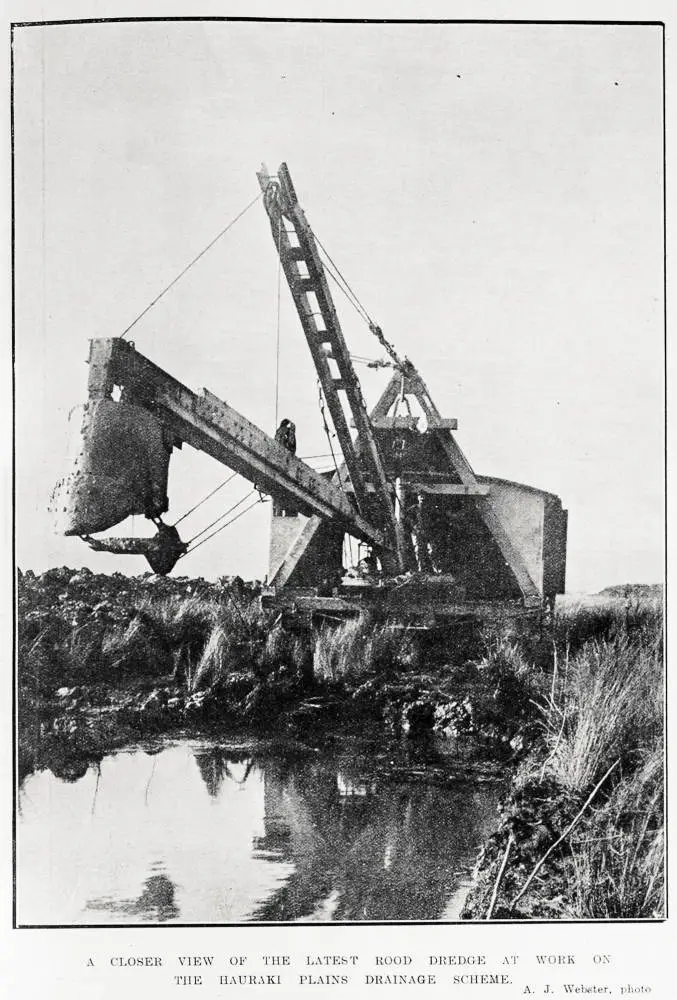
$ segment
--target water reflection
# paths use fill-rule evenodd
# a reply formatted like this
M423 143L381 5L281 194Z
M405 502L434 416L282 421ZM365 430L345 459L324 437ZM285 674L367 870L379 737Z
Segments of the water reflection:
M176 920L179 915L179 910L175 900L175 884L164 874L150 875L145 881L143 890L137 899L116 901L112 898L91 900L86 904L88 910L97 911L106 911L110 913L137 917L148 922L162 922Z
M439 919L487 828L487 820L492 818L485 791L477 795L467 788L451 790L425 785L393 785L364 778L358 769L350 772L343 761L340 770L328 769L324 761L298 764L291 774L285 765L271 760L264 767L264 837L255 839L254 846L259 857L291 861L295 869L285 883L254 910L251 918L258 921L295 921L312 915L331 893L336 894L332 911L333 920L400 920Z
M194 757L208 793L213 798L217 798L225 778L239 784L246 782L253 764L251 757L246 751L241 752L237 750L220 747L207 747L194 750ZM233 766L244 762L245 766L243 776L237 776L237 769Z
M18 835L18 923L136 923L183 922L419 920L449 919L449 902L460 894L478 847L495 825L497 789L469 784L440 787L419 780L394 783L375 766L374 754L356 748L334 755L258 744L227 746L186 740L169 745L152 759L140 750L112 755L77 781L66 784L47 772L30 776L24 784Z

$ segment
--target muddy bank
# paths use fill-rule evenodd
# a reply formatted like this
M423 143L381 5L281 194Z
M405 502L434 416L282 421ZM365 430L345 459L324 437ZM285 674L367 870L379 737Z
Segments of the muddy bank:
M473 876L473 885L460 916L466 920L601 919L628 918L661 919L664 915L664 889L663 820L660 765L639 780L610 773L584 796L574 794L551 776L543 775L542 761L534 758L516 774L509 792L500 806L500 825L481 850Z
M576 809L562 788L550 780L540 780L537 775L523 783L513 778L512 787L500 805L500 825L481 850L475 868L472 888L461 913L461 918L467 920L488 920L558 919L567 915L568 895L567 848L564 844L546 858L547 867L536 881L532 892L521 894L537 866L567 828L576 814Z
M473 885L461 913L462 920L661 919L665 918L663 781L662 760L650 757L646 766L625 775L617 767L605 773L587 795L575 795L551 776L543 776L543 761L535 757L519 770L500 808L500 825L481 850L473 874Z

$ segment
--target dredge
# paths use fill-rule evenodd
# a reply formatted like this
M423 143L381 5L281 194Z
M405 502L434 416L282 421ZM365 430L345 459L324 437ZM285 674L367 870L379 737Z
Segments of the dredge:
M287 166L283 163L274 177L263 167L257 175L275 246L311 354L342 457L331 474L319 473L295 455L294 425L285 419L273 438L206 389L197 394L154 364L123 337L90 340L88 400L73 416L78 430L72 471L56 485L51 504L60 533L80 536L98 551L144 554L155 572L167 574L189 549L174 527L161 521L168 509L167 484L171 452L186 443L226 465L273 499L268 577L262 600L270 605L312 616L343 617L371 607L423 627L443 620L540 613L565 586L567 514L557 496L530 486L476 474L455 439L456 419L442 418L413 362L400 356L365 312L370 328L387 354L391 377L376 405L368 412L329 287L328 275L337 280L336 268L314 235L299 204ZM92 538L137 513L154 521L158 534L148 539ZM347 573L343 564L344 536L356 538L362 555L357 568Z

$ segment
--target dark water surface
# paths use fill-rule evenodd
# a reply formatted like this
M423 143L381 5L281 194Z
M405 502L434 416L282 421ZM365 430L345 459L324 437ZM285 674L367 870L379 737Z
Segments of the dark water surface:
M411 751L393 750L390 757L353 741L331 752L254 741L226 743L187 739L167 742L155 752L137 748L112 754L78 780L68 784L46 771L28 776L20 789L17 837L17 915L19 924L225 923L255 921L456 920L463 904L477 850L496 825L499 785L470 779L447 787L425 780L440 762L428 754L423 763L411 760Z

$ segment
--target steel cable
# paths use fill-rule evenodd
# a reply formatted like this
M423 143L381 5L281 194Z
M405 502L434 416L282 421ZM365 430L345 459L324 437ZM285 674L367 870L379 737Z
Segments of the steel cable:
M275 411L274 424L277 428L279 413L279 388L280 356L281 344L280 340L281 318L281 265L282 261L281 252L282 214L280 213L278 221L278 231L277 250L278 256L277 279L277 292L276 296L277 300L276 311L276 358L275 381Z
M338 482L339 488L342 488L341 477L331 438L331 432L327 422L324 401L324 395L319 377L317 382L318 390L318 402L325 432L330 449L332 459Z
M315 240L326 258L324 265L326 270L366 323L370 331L376 338L391 358L396 367L403 368L403 363L392 344L385 337L381 329L372 319L364 307L319 239L315 233ZM327 260L335 270L335 275L327 264Z
M190 545L198 538L221 521L236 509L250 497L255 491L253 488L249 493L242 497L238 502L234 504L213 521L200 531L193 536L186 544Z
M233 473L223 481L201 500L187 511L173 523L175 527L183 521L187 517L234 479L239 473Z
M250 203L231 220L203 250L186 265L183 269L153 300L120 335L120 339L124 338L127 334L150 310L187 272L192 266L214 246L217 241L231 229L262 196L261 191Z
M181 558L185 558L185 556L189 555L203 544L209 540L236 521L254 507L261 503L267 502L267 499L259 497L259 498L224 524L222 525L209 535L186 551Z
M358 310L367 323L371 325L373 322L367 311L358 298L322 243L315 233L314 235L317 243L332 268L337 272L335 276L328 267L325 260L325 267L345 294L353 300L354 307Z

